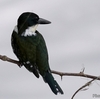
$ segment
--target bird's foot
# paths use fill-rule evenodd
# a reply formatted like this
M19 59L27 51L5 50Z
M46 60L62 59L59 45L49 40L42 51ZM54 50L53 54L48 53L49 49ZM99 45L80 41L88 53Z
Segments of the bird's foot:
M19 60L18 66L21 68L23 65Z

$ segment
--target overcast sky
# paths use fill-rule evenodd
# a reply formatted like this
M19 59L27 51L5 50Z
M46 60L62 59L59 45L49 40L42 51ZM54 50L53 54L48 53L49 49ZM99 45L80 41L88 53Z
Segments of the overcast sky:
M85 73L93 75L100 76L100 0L0 0L0 47L0 54L2 55L6 55L14 59L17 59L15 55L13 53L11 46L11 35L14 27L17 23L17 19L21 13L25 12L25 11L37 13L40 17L44 18L52 22L52 24L44 26L40 26L36 29L44 36L46 42L49 54L49 61L51 69L54 70L65 72L80 72L83 67L85 67ZM47 84L42 80L42 76L38 79L31 73L27 71L24 67L20 68L16 65L11 63L5 62L4 62L0 60L0 99L70 99L71 97L77 89L90 80L90 79L78 77L63 77L62 82L60 77L56 75L54 75L55 78L63 90L64 91L64 95L54 95ZM91 99L93 98L93 94L96 94L100 96L100 82L98 81L94 81L91 86L88 87L88 90L84 91L80 91L75 97L74 99Z

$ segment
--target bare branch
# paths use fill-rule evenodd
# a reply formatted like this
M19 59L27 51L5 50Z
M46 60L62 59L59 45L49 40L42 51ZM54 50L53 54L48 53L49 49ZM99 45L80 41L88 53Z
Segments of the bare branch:
M20 67L21 67L21 63L18 61L10 58L4 55L0 55L0 59L4 61L8 61L8 62L16 64Z
M77 90L73 95L71 99L75 98L74 97L79 91L87 86L88 86L95 80L100 80L100 77L95 76L86 74L84 73L85 67L81 72L77 73L68 73L60 72L52 70L51 71L52 73L57 75L61 76L61 80L63 76L76 76L88 78L93 79L91 80ZM0 59L4 61L5 61L16 64L20 67L23 65L18 61L10 58L4 55L0 55Z
M85 72L73 73L68 73L60 72L52 70L51 71L52 73L57 75L61 76L62 79L62 76L78 76L88 78L100 80L100 77L95 76L86 74L83 73ZM4 55L0 55L0 59L4 61L10 62L16 64L20 67L23 65L18 61L10 58Z
M100 80L100 77L87 74L81 73L83 72L77 73L68 73L60 72L52 70L52 73L55 74L56 74L62 77L63 76L78 76L88 78Z
M91 80L78 89L73 95L71 99L73 99L78 92L87 86L88 86L96 79L93 79Z

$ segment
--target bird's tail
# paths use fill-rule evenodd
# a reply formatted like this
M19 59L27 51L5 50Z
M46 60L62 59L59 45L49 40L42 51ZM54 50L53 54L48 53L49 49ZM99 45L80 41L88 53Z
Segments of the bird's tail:
M62 94L63 94L63 91L62 90L56 81L55 79L54 81L54 78L51 73L51 72L48 71L45 76L44 78L43 76L44 82L45 80L46 84L47 82L50 87L53 93L57 95L58 92Z

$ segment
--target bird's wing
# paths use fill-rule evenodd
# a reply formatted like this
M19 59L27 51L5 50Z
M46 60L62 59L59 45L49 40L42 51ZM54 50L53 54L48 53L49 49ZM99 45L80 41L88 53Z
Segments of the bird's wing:
M19 60L26 68L27 69L31 72L33 72L38 79L39 77L39 75L36 64L35 65L36 59L36 44L34 40L31 39L33 38L29 38L23 37L19 35L18 35L14 30L12 34L11 43L12 47L15 54Z

